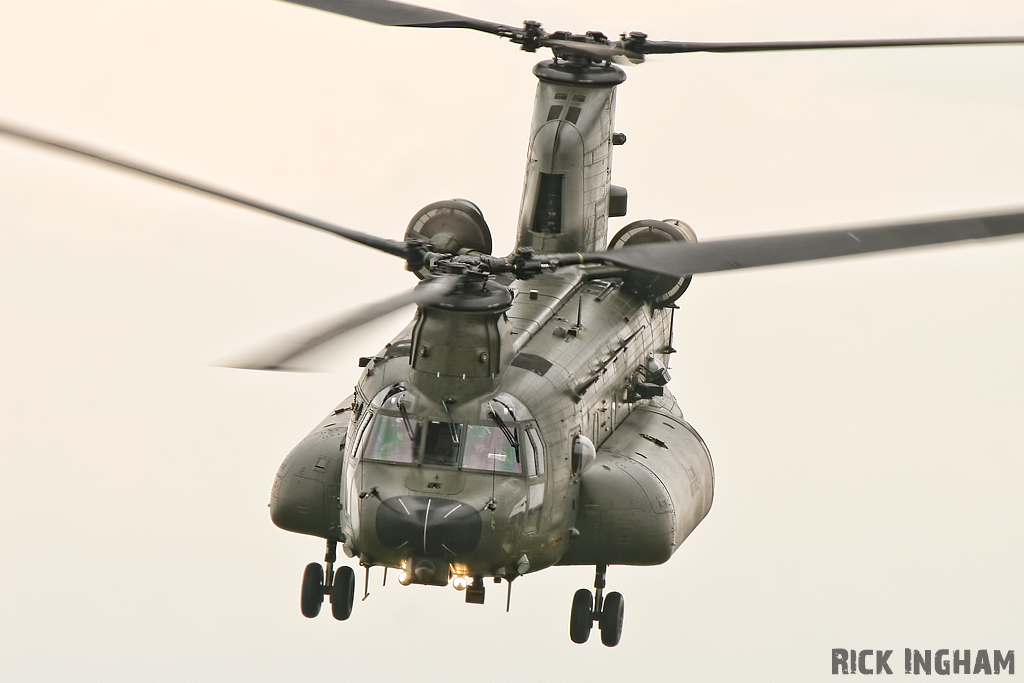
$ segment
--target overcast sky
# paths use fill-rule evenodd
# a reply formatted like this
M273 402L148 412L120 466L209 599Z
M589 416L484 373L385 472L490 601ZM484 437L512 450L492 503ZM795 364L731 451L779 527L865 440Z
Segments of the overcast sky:
M399 261L334 237L0 137L0 453L4 466L0 521L0 678L13 681L546 680L829 680L831 648L893 649L892 666L900 674L903 648L1024 650L1023 567L1024 240L694 278L677 314L672 390L714 457L717 487L713 510L668 564L653 568L610 568L609 587L626 595L625 635L616 649L570 643L566 627L572 592L593 582L592 568L555 568L516 582L510 615L504 614L504 586L488 585L487 605L466 605L453 589L374 583L348 623L301 617L297 601L302 567L324 555L322 541L277 530L266 508L275 469L293 445L349 392L358 375L357 357L375 352L412 314L408 309L343 340L324 355L325 374L279 375L223 369L216 364L280 332L413 286ZM501 254L512 247L535 83L532 55L484 33L379 28L272 0L0 1L0 118L55 133L360 230L400 239L410 217L427 202L459 196L481 205ZM614 181L630 191L629 219L677 217L690 223L702 239L1024 207L1024 46L661 57L630 71L619 93L617 126L630 140L615 152ZM505 23L537 18L550 30L647 31L654 40L766 40L1024 34L1024 6L1015 0L749 0L561 3L452 0L445 9Z

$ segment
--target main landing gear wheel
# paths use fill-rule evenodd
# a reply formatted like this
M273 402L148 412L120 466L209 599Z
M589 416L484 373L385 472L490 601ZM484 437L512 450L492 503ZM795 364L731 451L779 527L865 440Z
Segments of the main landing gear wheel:
M593 622L593 596L588 589L578 589L574 595L572 603L570 618L570 637L573 642L579 644L587 642L591 633Z
M624 598L619 592L612 592L604 598L599 624L602 642L605 646L612 647L616 646L621 639L624 611Z
M570 637L573 642L580 644L587 642L591 633L594 622L597 622L600 630L602 643L610 648L618 645L621 639L624 613L624 598L619 592L609 593L606 597L602 595L606 584L607 565L597 565L595 576L595 590L593 594L588 589L580 589L574 594L570 616Z
M331 612L333 617L338 620L347 620L351 615L354 602L355 578L354 570L350 567L343 566L337 570L330 591Z
M314 618L319 614L323 601L325 592L324 579L324 572L322 566L317 563L309 563L304 570L301 592L301 613L308 618Z

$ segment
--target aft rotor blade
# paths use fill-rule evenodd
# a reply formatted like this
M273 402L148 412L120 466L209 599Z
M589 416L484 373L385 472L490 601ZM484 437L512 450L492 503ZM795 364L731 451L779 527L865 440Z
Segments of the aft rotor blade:
M501 36L509 36L523 29L481 20L453 13L390 0L283 0L288 2L337 14L381 25L392 26L434 28L463 28L481 31Z
M276 216L310 227L325 231L360 244L406 259L411 254L408 246L403 242L378 237L326 222L256 200L180 177L74 143L55 139L48 136L0 123L0 133L13 137L78 155L138 173Z
M384 300L370 304L344 316L269 346L248 361L232 365L239 368L273 371L298 371L297 367L290 365L295 359L340 336L395 310L411 304L424 305L440 301L455 289L461 277L453 275L443 275L422 281L415 289Z
M700 42L646 41L636 44L629 40L625 45L629 50L645 54L664 54L706 52L714 52L718 53L842 49L896 47L1012 44L1024 44L1024 37L1018 36L1010 37L944 38L861 40L801 41L755 42Z
M1024 213L977 216L873 227L726 239L695 243L681 242L668 245L661 243L629 247L582 255L562 255L559 262L572 263L603 261L634 269L674 276L679 276L806 261L963 241L1012 236L1024 233Z

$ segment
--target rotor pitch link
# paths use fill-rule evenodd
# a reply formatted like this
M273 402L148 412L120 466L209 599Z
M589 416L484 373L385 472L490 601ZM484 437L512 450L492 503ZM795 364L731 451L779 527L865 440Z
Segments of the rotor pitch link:
M518 249L508 256L504 257L497 257L482 255L479 258L490 274L510 273L521 279L526 279L542 273L553 272L559 267L592 263L602 263L607 260L602 257L602 252L587 254L580 253L560 254L536 254L529 246Z

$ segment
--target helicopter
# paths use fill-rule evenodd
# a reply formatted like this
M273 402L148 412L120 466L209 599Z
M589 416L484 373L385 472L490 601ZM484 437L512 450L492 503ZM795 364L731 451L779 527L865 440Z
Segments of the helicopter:
M482 578L512 580L556 563L597 565L596 593L581 589L573 603L570 633L578 643L596 620L606 645L621 636L622 597L603 596L603 566L664 562L707 513L714 488L708 453L666 389L673 305L701 266L680 262L702 251L684 222L645 221L616 236L605 250L602 214L572 215L582 193L549 178L572 173L528 172L517 252L505 258L490 257L483 213L465 199L431 205L415 216L402 243L342 235L400 257L425 280L413 294L368 310L361 318L372 318L391 306L419 303L420 316L380 353L364 359L365 373L355 397L342 403L290 457L275 484L274 520L290 530L332 536L366 564L401 569L408 583L464 585L469 603L482 599ZM549 35L534 25L500 28L510 38L554 50L555 58L541 72L531 150L545 150L537 136L611 120L618 59L633 61L646 54L632 34L616 44L598 36ZM805 247L818 257L870 251L869 240L900 234L906 242L884 242L885 249L932 243L937 231L952 240L1019 233L1019 213L856 232L831 232L820 247L796 237L732 244L707 250L720 269L785 262ZM354 576L328 559L326 575L307 569L302 611L309 613L328 595L336 617L351 609ZM348 517L316 519L302 480L318 482L338 482L338 503ZM462 542L476 534L476 518L456 515L459 504L493 520L503 513L504 538L482 538L473 550L451 549L446 532ZM624 192L601 183L587 207L607 202L609 217L624 210ZM547 383L563 416L555 419L535 397ZM439 548L428 543L427 529L440 511L451 514L451 526L436 526ZM761 263L743 263L744 248L761 253L778 248ZM476 548L503 555L502 563L474 560ZM378 459L369 443L403 444ZM292 358L278 356L261 364L266 369L282 368ZM606 166L617 137L608 125L608 131ZM325 509L334 500L328 484L321 499ZM352 320L317 335L341 334ZM606 83L582 82L594 74L611 77ZM376 517L376 530L359 543L369 522ZM590 111L594 98L604 99L603 110ZM487 468L471 461L477 455L487 458Z

